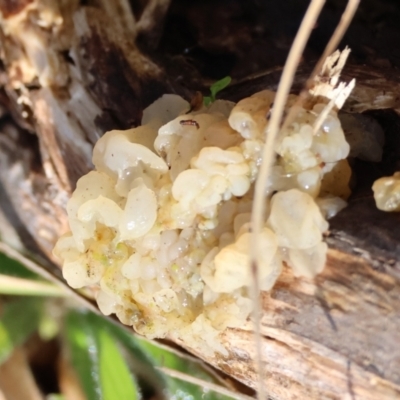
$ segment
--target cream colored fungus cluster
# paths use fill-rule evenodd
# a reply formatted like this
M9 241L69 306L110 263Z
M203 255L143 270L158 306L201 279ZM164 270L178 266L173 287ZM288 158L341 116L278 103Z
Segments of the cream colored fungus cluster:
M275 94L270 91L262 91L235 104L227 101L218 101L195 112L190 112L188 102L176 95L164 95L143 112L142 126L125 131L108 131L96 144L93 155L94 170L80 179L67 208L71 232L63 236L56 245L55 254L63 260L63 275L73 288L91 287L95 289L97 302L103 314L115 313L121 321L147 337L176 337L190 340L203 352L227 352L216 339L223 329L242 325L253 309L249 288L252 284L249 263L250 236L249 225L254 186L260 164L266 129ZM268 217L259 239L263 250L259 265L261 290L270 290L281 273L283 262L287 263L297 275L312 277L324 268L327 246L322 239L329 225L326 220L345 206L350 170L346 160L349 149L335 111L331 110L322 123L315 123L329 100L319 96L308 109L295 104L297 96L290 96L287 107L296 107L296 117L281 134L276 144L276 159L268 185L269 202Z

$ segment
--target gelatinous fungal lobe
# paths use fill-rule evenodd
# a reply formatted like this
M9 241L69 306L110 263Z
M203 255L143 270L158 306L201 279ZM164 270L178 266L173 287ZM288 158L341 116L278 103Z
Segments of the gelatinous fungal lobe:
M265 117L275 98L275 92L262 91L236 103L219 100L187 115L190 105L176 94L163 96L145 110L141 126L127 131L109 131L97 143L92 154L95 170L80 179L68 205L68 213L71 231L58 241L54 252L63 260L63 273L70 285L76 288L87 286L95 287L98 305L105 314L115 313L122 322L133 326L138 332L150 337L171 336L191 341L194 347L205 353L227 352L217 338L225 328L239 326L246 320L254 307L248 291L251 286L250 257L250 212L265 139L263 133L269 123ZM273 193L270 210L259 237L264 249L258 263L261 290L270 290L279 276L285 263L299 276L314 277L325 265L326 245L322 240L322 233L329 227L325 217L334 215L346 202L336 194L345 190L328 191L323 183L349 151L335 110L330 110L320 128L313 132L313 125L329 100L318 97L310 107L298 106L296 118L286 127L275 146L276 158L267 191ZM298 98L291 95L285 108L291 108ZM203 334L197 334L200 326Z
M387 177L383 177L375 181L372 187L377 208L383 211L392 212L396 211L400 211L400 172L395 172L393 176Z

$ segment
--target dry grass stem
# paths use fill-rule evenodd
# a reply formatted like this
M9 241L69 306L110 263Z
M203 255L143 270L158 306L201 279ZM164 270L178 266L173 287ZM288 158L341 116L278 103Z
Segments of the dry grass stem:
M263 151L262 163L255 186L255 192L251 222L252 234L253 238L250 245L250 261L253 274L253 294L255 303L254 312L254 319L256 342L256 348L257 358L256 362L259 375L259 399L262 400L266 399L264 387L264 380L261 353L260 312L259 295L260 291L258 281L258 270L257 266L259 258L259 253L261 250L258 245L258 237L264 224L265 210L265 199L266 183L274 157L274 145L281 123L284 109L290 89L292 85L295 73L299 63L306 44L324 4L326 0L312 0L308 8L292 46L287 59L278 88L271 117L266 134L266 142Z

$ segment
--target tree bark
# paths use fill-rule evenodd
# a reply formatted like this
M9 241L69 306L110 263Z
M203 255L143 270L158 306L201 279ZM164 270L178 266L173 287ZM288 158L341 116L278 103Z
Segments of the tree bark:
M149 15L159 18L168 7L168 1L151 1L141 14L146 19L136 22L135 16L126 14L127 1L93 1L82 7L77 1L29 0L9 1L1 0L0 7L3 18L1 36L3 68L1 72L0 115L0 237L23 252L28 251L60 277L59 267L51 252L58 237L68 229L65 206L78 178L91 169L91 151L96 140L107 130L128 128L139 124L142 110L163 93L175 92L190 98L191 92L135 46L136 36L143 44L160 38ZM400 215L380 213L374 205L369 185L375 176L399 168L400 76L394 69L380 70L355 65L347 67L344 74L346 79L357 78L357 85L346 106L349 112L368 112L382 122L391 145L381 166L369 168L370 176L355 192L347 208L331 221L331 228L326 238L330 247L327 268L313 281L296 278L286 269L271 293L262 293L262 357L265 369L265 387L272 399L391 399L400 397ZM258 379L253 366L254 350L252 325L250 321L241 329L229 329L222 335L223 343L230 353L228 357L203 355L186 343L178 343L221 370L251 387L256 388ZM279 80L280 69L235 84L224 93L228 99L237 100L262 89L275 89ZM307 76L306 64L296 78L295 90L299 88Z
M263 292L262 301L263 310L262 325L262 358L265 375L264 384L271 399L395 399L400 397L400 353L398 345L400 341L399 323L400 319L400 288L397 279L374 269L365 259L336 250L330 249L327 265L322 273L313 281L295 278L287 268L270 294ZM223 344L229 351L229 357L219 356L207 357L206 361L251 387L257 388L257 377L253 362L255 355L254 335L250 321L243 329L228 329L223 335ZM204 358L199 352L183 343L179 343L198 356Z

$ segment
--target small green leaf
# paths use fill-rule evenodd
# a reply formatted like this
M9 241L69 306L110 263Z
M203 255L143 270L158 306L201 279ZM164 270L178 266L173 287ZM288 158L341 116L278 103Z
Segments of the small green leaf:
M211 96L215 101L215 97L217 93L221 91L228 86L231 82L231 77L229 76L227 76L216 82L210 87Z
M0 364L7 360L7 359L15 347L23 344L30 335L37 329L40 319L43 303L42 299L21 298L4 304L2 312L0 316Z
M221 91L227 87L231 82L231 77L227 76L218 81L215 82L210 88L211 96L209 96L203 97L203 105L208 106L216 100L216 97L217 93Z
M140 393L125 361L120 352L114 339L106 328L96 323L98 318L91 313L87 312L72 311L67 315L66 324L67 342L69 347L72 364L80 378L82 386L88 400L133 400L140 399Z
M213 101L211 97L207 96L204 96L203 99L203 103L205 106L209 106Z

